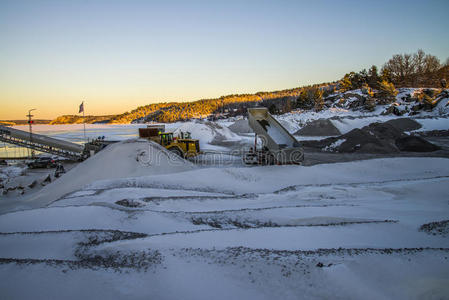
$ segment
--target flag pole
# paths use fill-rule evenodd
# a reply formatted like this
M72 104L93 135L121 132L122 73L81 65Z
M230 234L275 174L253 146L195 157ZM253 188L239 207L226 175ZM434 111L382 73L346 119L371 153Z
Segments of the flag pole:
M84 102L83 100L83 121L84 135L84 139L87 143L86 137L86 133L85 122Z

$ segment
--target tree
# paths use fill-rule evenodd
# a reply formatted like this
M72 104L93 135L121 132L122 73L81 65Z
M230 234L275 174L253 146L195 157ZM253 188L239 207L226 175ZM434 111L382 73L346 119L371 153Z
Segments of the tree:
M380 79L378 73L377 67L374 65L369 69L368 74L367 82L368 86L374 89L378 89L379 85L378 82Z
M311 86L313 87L307 87L303 88L297 100L297 108L308 109L314 108L319 111L323 109L324 107L324 102L323 95L324 91L316 86Z
M416 71L419 75L420 74L424 73L424 69L425 59L426 56L424 51L421 49L419 49L416 54L413 55L413 59L415 67L415 73Z
M380 105L381 104L386 104L390 103L394 101L397 94L398 93L393 83L391 83L386 81L382 81L380 82L379 83L379 90L376 96L379 100Z
M365 84L362 88L362 92L365 96L365 100L364 105L365 109L369 111L373 111L375 109L376 103L374 96L374 94L371 88L368 84Z
M424 73L429 73L437 71L441 66L439 59L435 56L431 55L426 55L424 59Z
M323 96L323 92L321 89L317 88L316 90L315 88L313 95L314 101L314 105L315 111L320 111L324 109L324 100L322 96Z
M269 113L272 114L277 114L278 112L278 110L275 104L271 104L268 108Z
M341 92L345 92L352 89L352 84L350 76L350 74L345 74L342 80L340 80L339 84L339 88Z
M378 81L383 81L390 82L392 81L391 74L390 70L387 68L382 68L381 73L380 80Z
M286 99L282 109L283 113L291 112L292 110L291 100L289 98L287 99Z
M366 82L367 84L368 78L369 76L367 71L365 70L367 69L364 69L357 74L358 76L358 80L359 80L361 84L361 88Z
M396 54L383 66L382 70L388 70L391 77L390 79L394 84L402 86L412 86L421 85L419 86L434 84L436 79L431 73L438 71L441 67L441 63L437 57L429 54L425 54L424 50L419 49L415 54Z

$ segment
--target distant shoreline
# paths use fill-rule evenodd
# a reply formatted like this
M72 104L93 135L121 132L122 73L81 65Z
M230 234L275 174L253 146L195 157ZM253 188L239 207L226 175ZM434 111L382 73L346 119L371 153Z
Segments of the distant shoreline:
M9 126L18 125L26 125L28 124L28 120L0 120L0 125L5 125ZM33 119L33 124L48 124L53 120L38 119Z

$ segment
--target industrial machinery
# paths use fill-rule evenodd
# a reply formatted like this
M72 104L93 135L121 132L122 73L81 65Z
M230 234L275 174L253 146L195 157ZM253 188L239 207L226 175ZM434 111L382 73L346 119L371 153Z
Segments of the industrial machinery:
M85 146L62 140L53 138L44 135L32 133L4 126L0 126L0 141L16 145L22 147L29 148L34 150L68 158L74 160L82 160L85 156L84 149L85 151Z
M243 159L246 164L260 164L264 165L269 164L301 164L304 159L304 152L298 141L274 118L269 113L267 108L248 108L248 121L249 125L255 133L255 143L253 148L245 154ZM259 146L258 139L260 139L261 145Z
M168 150L182 157L188 158L193 157L200 154L200 149L199 140L191 138L190 132L180 132L178 136L174 136L174 132L165 132L165 125L148 125L148 128L139 128L139 136L142 138L146 138L155 142L166 148Z
M39 134L33 133L32 134L28 132L4 126L0 126L0 141L41 152L49 153L50 154L67 158L74 161L81 161L104 149L106 146L117 141L105 141L104 137L92 140L84 144L78 144L63 140L54 138Z

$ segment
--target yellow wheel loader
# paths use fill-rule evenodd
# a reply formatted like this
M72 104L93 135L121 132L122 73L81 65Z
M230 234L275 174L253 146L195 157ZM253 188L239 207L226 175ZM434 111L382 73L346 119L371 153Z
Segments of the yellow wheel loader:
M166 148L168 150L182 157L187 158L196 156L200 153L200 149L199 140L191 138L190 132L181 132L179 136L174 136L174 132L165 132L165 125L148 125L148 128L139 128L139 136L142 138L146 138L155 142Z
M174 137L173 132L164 132L159 134L160 140L160 144L170 151L182 157L188 158L193 157L200 154L199 140L191 138L190 133L181 133L181 137Z

